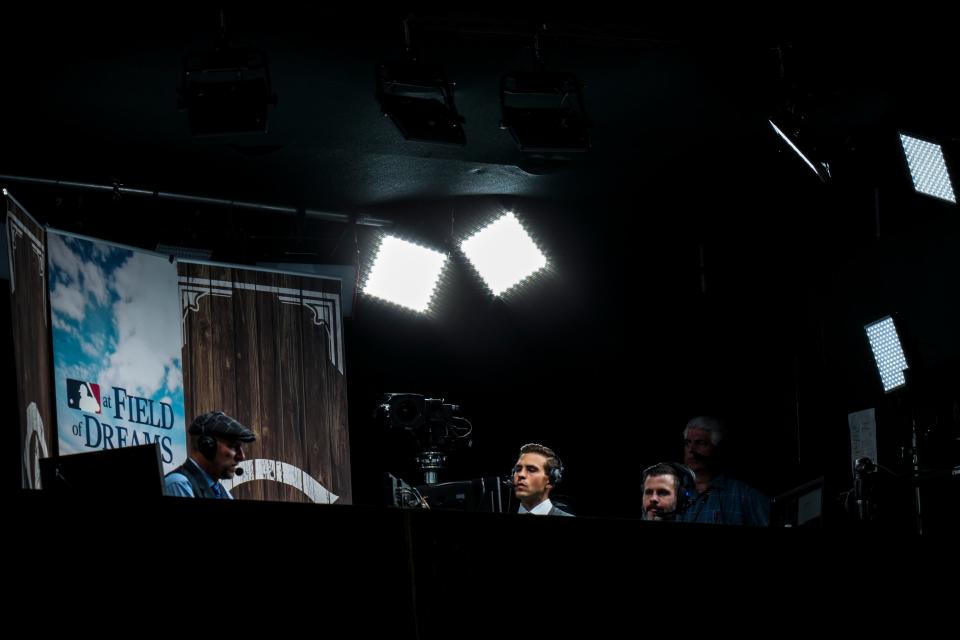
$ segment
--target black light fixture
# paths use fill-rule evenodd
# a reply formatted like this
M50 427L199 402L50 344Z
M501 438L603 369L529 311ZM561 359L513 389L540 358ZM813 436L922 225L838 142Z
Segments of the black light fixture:
M520 150L525 152L564 153L588 151L590 145L588 132L589 124L585 114L580 81L572 72L512 72L501 77L500 98L502 113L502 128L509 130Z
M377 77L377 99L385 116L389 117L405 139L424 142L465 145L464 118L458 114L454 101L453 84L447 80L442 67L423 64L413 58L405 61L390 64L386 63L379 65Z
M587 151L590 145L588 131L590 124L586 116L581 82L573 72L547 71L543 63L541 53L541 31L535 35L534 47L535 63L538 70L511 72L501 77L500 90L500 101L502 113L501 128L508 130L521 151L533 153L578 153Z
M796 83L787 76L788 62L790 46L781 45L776 47L777 65L777 97L770 106L767 121L773 131L780 139L810 170L821 182L825 183L831 180L831 167L823 152L825 142L814 121L814 106L811 92L798 87Z
M424 63L415 55L411 46L409 19L404 20L405 52L398 60L382 63L377 70L377 99L385 116L389 117L406 140L457 145L466 145L466 139L463 125L465 120L457 111L454 98L454 83L448 79L442 66Z
M205 136L244 133L266 133L268 125L269 106L276 104L276 97L272 93L267 53L255 48L231 42L227 36L224 15L220 13L220 33L213 49L200 53L189 54L184 58L180 94L180 108L187 111L190 133L195 136Z
M808 116L801 111L795 104L789 104L779 109L767 120L773 130L780 138L806 165L822 183L827 183L831 178L831 171L829 162L821 155L815 130L808 121Z

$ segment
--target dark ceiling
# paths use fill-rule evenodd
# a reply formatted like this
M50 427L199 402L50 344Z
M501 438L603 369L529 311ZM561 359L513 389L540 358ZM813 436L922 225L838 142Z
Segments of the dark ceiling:
M3 173L94 182L330 211L379 212L399 203L494 194L555 201L632 197L642 191L705 184L713 190L766 168L789 171L796 162L778 163L765 116L782 94L798 97L834 138L887 124L913 100L934 96L937 112L956 106L942 98L944 72L956 58L956 48L934 38L911 41L838 28L797 34L759 26L719 30L715 26L610 16L602 18L413 14L410 20L413 43L424 60L442 63L456 86L456 103L465 120L466 147L452 147L405 141L374 100L376 64L402 51L402 12L382 14L265 11L261 8L226 12L231 37L267 51L277 105L270 112L268 134L191 138L185 113L177 110L177 91L184 54L209 49L217 37L217 11L161 12L58 10L56 18L29 12L9 17L4 42ZM586 109L593 126L590 153L545 163L520 153L500 124L499 76L531 65L534 34L543 23L542 58L549 69L575 72L583 82ZM779 82L778 45L784 52L786 84Z

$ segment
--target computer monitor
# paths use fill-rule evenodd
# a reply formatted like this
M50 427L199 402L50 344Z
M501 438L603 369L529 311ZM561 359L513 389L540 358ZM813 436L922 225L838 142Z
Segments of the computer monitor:
M478 478L470 480L430 484L413 487L388 472L384 477L384 485L386 504L393 506L407 508L424 508L465 511L498 512L505 511L501 489L502 479L494 477Z
M417 486L418 491L432 508L468 511L499 512L503 511L501 495L501 479L494 477L488 477L462 481L457 481Z
M40 459L42 490L65 495L133 498L156 497L163 494L163 477L159 446L155 443L150 444Z
M771 499L771 526L778 527L817 527L822 526L824 482L824 477L819 477Z

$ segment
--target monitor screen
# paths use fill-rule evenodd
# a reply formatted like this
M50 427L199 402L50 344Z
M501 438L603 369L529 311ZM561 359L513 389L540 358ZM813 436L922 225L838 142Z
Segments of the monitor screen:
M771 502L771 526L788 527L811 527L822 526L823 498L823 476L810 481L774 498Z
M419 486L417 489L431 508L473 511L502 512L501 483L500 478L492 477L462 481L458 481Z
M134 498L149 496L153 497L163 495L163 479L159 445L152 444L104 450L58 457L40 459L42 488L46 491L68 495L103 496Z
M468 511L499 512L504 511L504 502L501 478L491 477L424 485L413 487L397 477L387 472L384 484L386 505L405 508L423 508Z

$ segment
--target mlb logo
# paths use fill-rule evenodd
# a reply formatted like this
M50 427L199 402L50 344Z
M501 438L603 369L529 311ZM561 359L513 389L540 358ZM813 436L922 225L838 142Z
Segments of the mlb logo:
M101 413L100 388L99 384L71 379L67 379L67 387L68 405L70 408L86 412L99 414Z

